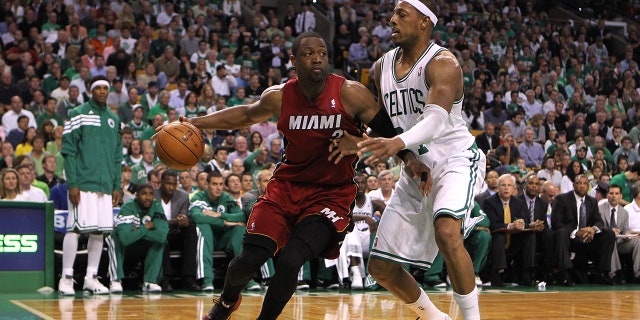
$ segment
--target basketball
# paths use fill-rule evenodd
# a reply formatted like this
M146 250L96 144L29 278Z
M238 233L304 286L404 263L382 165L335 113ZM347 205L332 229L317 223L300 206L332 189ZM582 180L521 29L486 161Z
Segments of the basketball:
M173 122L163 127L158 133L156 139L156 152L162 163L175 170L188 170L200 161L204 148L203 138L201 132L196 127L189 123Z

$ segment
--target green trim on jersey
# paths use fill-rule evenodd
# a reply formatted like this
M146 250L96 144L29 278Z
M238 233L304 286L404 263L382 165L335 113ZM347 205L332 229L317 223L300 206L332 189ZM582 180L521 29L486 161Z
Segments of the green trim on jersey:
M404 263L409 264L416 267L427 270L431 267L432 263L422 260L417 260L407 259L397 255L392 254L373 248L372 247L370 256L374 256L379 259L394 262Z
M433 45L435 43L431 42L430 42L428 47L421 55L417 60L416 62L402 79L398 79L396 75L395 65L391 67L392 71L393 77L396 82L396 83L400 83L408 79L408 76L411 74L417 63L419 61L426 55ZM399 48L394 52L393 56L393 60L392 62L394 65L397 58L397 54L399 50Z

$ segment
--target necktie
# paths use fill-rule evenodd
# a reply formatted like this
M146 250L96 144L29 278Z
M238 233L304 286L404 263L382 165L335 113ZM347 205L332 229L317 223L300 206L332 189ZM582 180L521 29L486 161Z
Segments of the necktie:
M306 22L306 11L303 11L302 16L303 14L302 27L301 25L302 32L306 32L307 31L306 28L305 24Z
M529 204L529 208L530 222L534 222L535 221L534 216L534 200L530 200Z
M617 225L615 217L615 213L616 209L614 208L611 209L610 224L610 228L617 228Z
M508 202L504 202L504 223L508 225L508 224L512 222L511 219L511 214L509 204ZM506 236L505 249L508 249L510 245L510 236L508 233Z
M579 224L578 222L579 228L583 228L586 227L586 207L584 203L584 198L583 200L582 198L581 203L579 210Z

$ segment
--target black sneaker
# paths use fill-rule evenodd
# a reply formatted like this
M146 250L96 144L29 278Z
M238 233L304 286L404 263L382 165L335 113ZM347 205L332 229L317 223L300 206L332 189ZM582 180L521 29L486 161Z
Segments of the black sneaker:
M240 294L237 301L233 305L229 305L222 301L222 299L214 299L214 305L207 315L204 316L202 320L225 320L229 319L232 313L237 310L242 300L242 296Z

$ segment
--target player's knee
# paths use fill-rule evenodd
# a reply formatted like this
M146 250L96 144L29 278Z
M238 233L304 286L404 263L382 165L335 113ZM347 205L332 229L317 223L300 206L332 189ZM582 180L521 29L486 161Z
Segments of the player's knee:
M373 276L377 280L389 278L399 267L400 269L402 265L388 261L375 258L371 258L369 261L368 270L369 274Z
M300 251L285 247L279 256L276 265L276 272L297 273L302 266L307 260L300 254Z
M442 216L438 217L435 223L435 235L436 241L440 250L445 254L454 250L458 250L462 245L461 221L449 216Z

